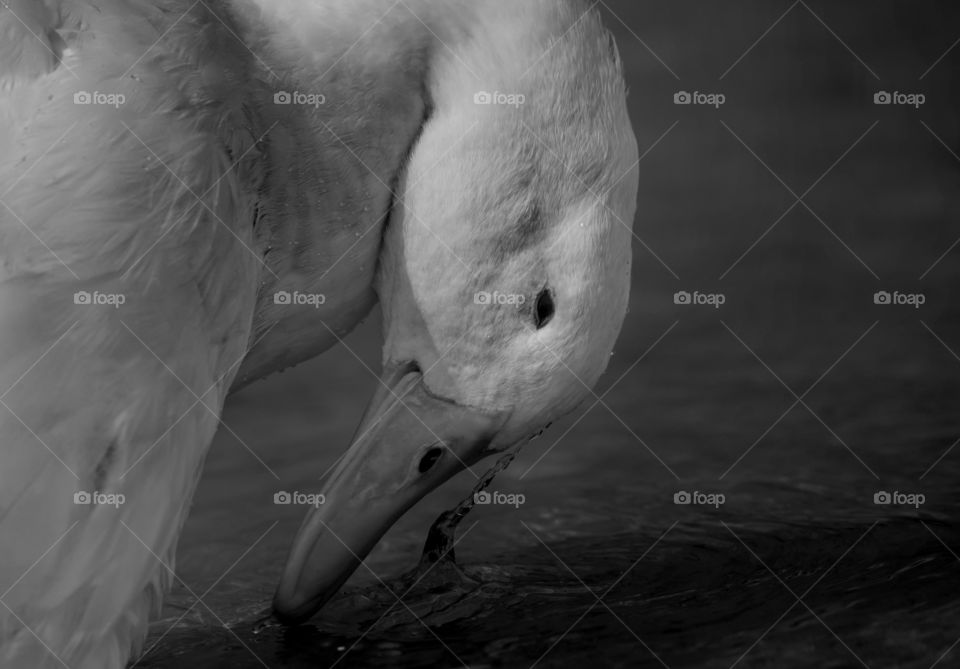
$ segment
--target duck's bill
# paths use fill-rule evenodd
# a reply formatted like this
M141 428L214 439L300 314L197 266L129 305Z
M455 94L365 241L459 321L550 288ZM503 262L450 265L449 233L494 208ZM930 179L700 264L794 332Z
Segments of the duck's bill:
M486 456L489 444L507 416L491 415L438 398L428 392L416 365L388 366L347 452L337 464L314 500L323 502L311 507L295 538L274 599L274 611L280 620L291 625L309 618L333 596L393 523L420 499L456 473Z

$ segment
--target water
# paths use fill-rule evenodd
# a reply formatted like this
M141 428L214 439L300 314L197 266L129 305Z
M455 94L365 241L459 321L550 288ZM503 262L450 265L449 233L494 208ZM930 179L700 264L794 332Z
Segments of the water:
M290 630L262 621L302 512L270 503L276 489L310 491L346 445L376 381L352 355L330 355L245 390L232 399L218 435L179 547L178 584L153 628L141 667L513 666L748 667L947 667L957 665L960 633L960 529L957 525L960 419L960 302L953 293L960 274L960 250L945 254L960 232L960 165L940 142L959 147L956 50L920 80L920 76L956 38L956 10L944 3L921 12L905 3L870 3L869 10L807 3L866 64L862 64L799 4L721 81L718 77L791 5L754 2L730 7L621 1L608 5L678 74L679 82L612 16L630 78L632 112L642 153L679 122L642 161L632 309L608 372L597 389L604 403L553 426L493 482L492 490L525 495L522 506L477 506L461 525L457 567L442 563L409 588L426 532L434 518L468 492L475 479L466 472L423 501L391 531L336 599L309 624ZM378 369L378 322L375 316L347 341L369 368ZM927 92L923 110L873 106L872 93L880 88ZM720 110L674 106L671 93L680 90L724 91L728 101ZM921 309L875 305L877 289L926 295ZM725 294L720 309L673 304L679 290ZM720 507L673 504L678 491L725 495ZM877 491L924 494L923 505L876 505ZM745 253L812 183L812 190L753 249Z

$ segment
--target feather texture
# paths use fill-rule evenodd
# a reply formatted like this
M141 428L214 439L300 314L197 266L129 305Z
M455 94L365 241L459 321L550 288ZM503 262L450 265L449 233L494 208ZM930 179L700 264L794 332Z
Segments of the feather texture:
M215 18L199 9L174 22L188 5L175 2L22 3L0 8L0 116L0 369L2 466L0 470L0 640L0 667L121 667L140 642L149 615L170 583L176 540L227 392L250 333L259 261L250 251L254 197L262 177L245 162L232 169L233 157L255 150L257 131L225 76L241 72L250 56ZM124 504L75 503L74 494L124 495ZM77 96L123 96L121 104L99 104ZM189 47L199 34L208 48Z
M0 0L0 667L119 669L141 645L149 617L171 582L176 542L229 390L324 351L368 313L379 294L386 318L384 359L419 362L431 390L469 406L511 411L496 448L528 436L575 404L603 370L626 309L630 261L629 224L636 208L636 146L629 124L618 60L596 16L579 0L204 0ZM557 304L548 328L536 329L531 308L477 309L476 292L505 290L533 297L548 286ZM525 94L529 103L519 111L476 103L480 90ZM324 294L319 309L292 309L272 299L280 291ZM278 103L282 91L324 96L316 107Z

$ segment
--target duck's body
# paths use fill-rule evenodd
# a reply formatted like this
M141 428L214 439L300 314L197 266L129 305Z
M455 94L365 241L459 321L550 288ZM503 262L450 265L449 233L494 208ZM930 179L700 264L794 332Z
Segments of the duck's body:
M142 641L149 617L170 581L177 538L229 390L318 354L352 329L380 297L393 305L391 321L401 330L426 312L401 308L406 295L417 292L415 269L404 282L376 284L378 263L394 268L409 258L382 252L408 159L431 118L460 120L463 136L471 134L470 110L459 97L475 91L521 89L510 73L538 68L550 42L570 32L582 10L577 3L531 0L519 10L511 0L468 2L364 0L226 0L196 4L187 0L9 0L0 9L0 410L0 667L121 668ZM422 342L445 339L439 334L408 340L390 328L387 349L413 350L433 391L459 399L457 368L432 370L443 354ZM563 167L601 185L632 169L635 148L604 166L595 154ZM551 172L524 169L527 153L545 151L532 141L487 176L491 184L517 166L517 179L551 181ZM541 82L544 94L562 96L592 65ZM120 506L74 504L77 491L124 494ZM493 270L534 242L522 237L487 255ZM523 213L529 199L521 186L497 199L497 206ZM78 92L125 96L120 106L74 103ZM123 296L122 306L77 303L77 293ZM322 104L275 104L281 92L322 96ZM452 176L424 174L445 156L436 150L419 162L417 181ZM323 295L319 306L283 304L276 294ZM461 404L479 406L493 397L479 382ZM549 153L569 138L545 128L541 141ZM629 249L617 252L610 273L629 272ZM494 224L477 235L477 244L489 244L505 231ZM618 330L626 294L619 290L610 321ZM553 109L558 119L568 114L596 115L587 102L582 109ZM455 248L470 241L453 233L442 245ZM305 548L291 578L297 583ZM618 201L632 199L628 183ZM450 148L462 138L448 131ZM385 351L385 364L401 357Z

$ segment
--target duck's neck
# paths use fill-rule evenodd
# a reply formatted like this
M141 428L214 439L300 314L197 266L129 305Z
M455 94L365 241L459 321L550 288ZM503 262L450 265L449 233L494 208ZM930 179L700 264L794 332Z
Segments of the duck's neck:
M456 119L460 105L473 106L475 91L513 90L521 82L502 78L522 78L529 68L515 66L526 59L536 64L554 36L544 18L569 0L469 0L351 0L227 0L241 28L241 38L255 56L254 108L263 129L267 180L262 189L257 245L264 261L250 349L234 384L235 388L319 354L339 341L368 313L377 299L372 287L383 234L405 162L433 111ZM275 295L296 293L308 301L326 300L319 308L275 303Z
M368 313L376 301L373 282L383 229L389 217L402 167L430 111L426 85L429 55L437 37L412 14L395 11L377 24L391 3L366 1L305 3L282 0L230 0L245 42L256 55L252 106L262 129L265 181L260 191L256 227L256 251L263 261L250 350L239 371L233 389L317 355L338 342ZM301 296L308 304L279 304L276 295Z

